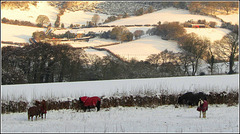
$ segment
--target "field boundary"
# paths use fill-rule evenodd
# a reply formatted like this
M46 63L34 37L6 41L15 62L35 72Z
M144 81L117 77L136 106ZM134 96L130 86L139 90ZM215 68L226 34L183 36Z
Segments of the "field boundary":
M102 96L101 99L102 99L101 108L106 108L122 106L125 107L149 107L154 108L158 106L165 105L175 105L176 109L179 105L177 103L178 97L182 95L182 94L175 95L173 94L169 95L167 94L164 94L160 95L142 95L132 96L134 95L124 96L126 95L118 96L106 97ZM229 93L224 92L217 93L211 92L207 95L208 103L211 104L226 104L229 106L235 105L239 103L238 100L238 92L234 91ZM47 110L56 110L65 109L80 110L79 107L78 102L78 98L76 99L64 101L60 101L53 98L50 100L46 100L47 102ZM1 102L2 108L2 114L21 112L26 112L30 104L28 102L22 101L17 101L19 102L11 101L5 102ZM36 101L41 101L39 100L33 100Z

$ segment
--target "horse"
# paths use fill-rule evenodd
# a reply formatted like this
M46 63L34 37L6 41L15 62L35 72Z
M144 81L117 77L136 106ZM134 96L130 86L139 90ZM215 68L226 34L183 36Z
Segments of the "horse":
M91 97L83 96L84 97L79 97L79 103L81 108L81 110L82 108L85 113L87 108L90 112L90 108L94 108L97 107L97 111L98 111L100 110L101 100L99 97L95 96Z
M38 106L32 106L34 107L30 107L28 110L28 119L29 121L31 117L32 121L33 121L33 117L35 116L37 121L37 116L40 116L41 112L40 107Z
M202 92L196 93L190 92L188 92L184 94L178 98L178 104L182 105L186 104L184 105L194 106L198 105L198 103L199 99L203 99L202 100L206 97L206 94Z
M34 104L38 107L40 108L40 112L39 117L42 117L43 119L43 114L45 114L45 119L46 117L47 109L46 105L46 101L44 100L40 101L42 102L37 101L36 100Z
M40 106L41 112L41 114L40 114L43 119L43 114L45 114L45 119L46 117L47 109L46 105L46 101L44 100L43 99Z

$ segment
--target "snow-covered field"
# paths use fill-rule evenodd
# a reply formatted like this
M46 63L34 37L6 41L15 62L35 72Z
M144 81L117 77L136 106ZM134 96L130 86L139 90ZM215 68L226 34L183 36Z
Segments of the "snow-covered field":
M120 94L129 95L138 95L145 92L145 91L149 91L155 94L163 94L161 93L175 94L184 93L188 91L197 92L202 91L206 93L212 92L216 92L218 93L224 91L228 92L235 91L239 91L239 74L233 75L222 75L200 76L178 77L155 78L141 79L133 79L113 80L93 81L71 82L52 83L38 84L30 84L8 85L1 85L1 95L2 101L10 101L8 100L18 101L20 98L29 102L36 99L51 99L53 98L62 100L63 99L71 99L78 98L85 95L90 96L104 96L109 97L115 95L122 95Z
M204 19L209 22L209 21L213 21L217 23L217 26L221 26L221 21L212 17L200 15L196 15L190 14L188 10L178 9L171 7L172 8L168 8L160 10L156 12L151 13L142 15L140 16L133 16L128 18L117 20L103 25L126 25L143 24L148 24L153 25L151 24L156 24L160 21L163 23L167 21L167 22L171 22L178 21L181 23L185 22L192 19L192 20L196 21L200 19L200 20L204 20Z
M217 40L221 40L223 36L224 36L231 32L230 30L222 28L185 28L187 32L188 33L192 33L192 32L197 34L198 36L203 37L209 38L209 39L212 43Z
M220 18L224 20L223 21L227 22L231 22L233 24L238 24L239 26L239 14L233 14L229 15L218 15L216 16Z
M102 58L108 55L111 55L106 51L99 51L94 49L88 48L83 50L85 51L85 52L90 55L95 55Z
M69 29L57 30L53 32L56 34L63 34L68 31L70 31L72 33L77 33L79 31L85 31L83 32L87 34L89 32L94 32L98 34L102 33L106 31L106 32L110 30L110 31L115 27L96 27L94 28L90 28L74 29ZM144 27L139 27L135 26L137 27L127 27L128 30L133 33L134 32L137 30L143 30L144 32L145 34L146 32L146 31L154 27L151 26L147 27L142 26Z
M101 38L95 37L97 38L93 38L88 41L89 42L74 41L66 41L61 43L64 44L69 44L73 47L93 47L101 45L111 44L114 43L118 43L119 41L108 39Z
M119 55L129 60L132 58L134 58L138 60L146 60L146 58L152 54L157 54L166 49L169 51L171 51L176 52L176 53L181 51L178 47L177 43L174 41L170 41L162 40L161 37L157 36L146 36L134 41L123 43L116 45L112 46L102 47L108 49L114 53Z
M33 37L32 36L32 33L38 31L45 31L45 28L30 27L26 26L21 26L5 24L1 23L1 41L7 41L20 42L27 43L25 42L29 43L29 38Z
M29 7L30 9L26 11L23 11L19 9L13 9L15 10L7 9L1 9L1 18L6 17L8 19L18 20L23 21L29 21L35 24L36 24L36 20L39 15L46 15L49 19L51 24L53 25L55 22L57 17L58 11L58 9L54 7L50 6L50 4L48 2L44 1L38 1L37 6L36 8L34 5L30 5Z
M94 14L98 14L100 18L98 23L103 23L107 18L109 15L97 13L90 12L78 11L73 12L69 11L66 11L61 17L61 23L65 23L64 24L65 27L69 27L71 24L75 24L86 25L87 20L88 21L92 21L92 16L93 18Z
M209 105L209 108L207 112L207 119L199 118L199 113L196 109L196 107L189 108L185 107L176 108L172 105L165 105L154 108L126 107L119 107L107 109L102 109L98 112L93 111L91 112L77 112L73 110L68 110L48 111L46 119L39 119L36 121L28 121L26 112L22 113L18 113L2 114L2 132L58 132L62 133L67 132L77 132L81 133L86 132L100 133L111 132L151 132L168 133L172 132L176 133L189 132L193 133L212 132L226 132L235 133L239 132L239 106L233 106L229 107L225 105Z

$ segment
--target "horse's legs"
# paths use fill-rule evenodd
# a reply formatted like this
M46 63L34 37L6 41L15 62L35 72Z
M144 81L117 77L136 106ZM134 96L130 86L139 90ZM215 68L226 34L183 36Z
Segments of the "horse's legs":
M206 112L203 112L203 118L206 118Z
M100 109L100 101L98 101L97 104L97 111L101 110Z

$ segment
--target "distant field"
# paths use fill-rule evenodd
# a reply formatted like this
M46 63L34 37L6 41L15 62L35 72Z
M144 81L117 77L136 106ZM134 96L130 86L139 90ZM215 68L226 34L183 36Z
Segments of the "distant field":
M195 20L193 21L201 20L212 21L216 22L219 27L221 24L220 20L216 19L212 17L200 15L196 15L190 14L188 10L178 9L171 7L172 8L168 8L157 11L152 13L146 14L139 16L133 16L128 18L122 19L108 23L104 24L105 25L125 25L144 24L148 24L153 25L151 24L156 24L160 21L163 23L167 21L168 22L172 22L177 21L181 23L185 22L189 20Z

